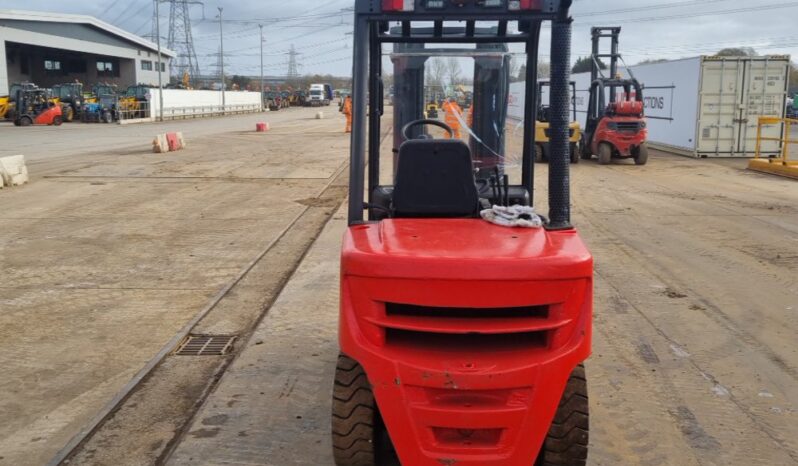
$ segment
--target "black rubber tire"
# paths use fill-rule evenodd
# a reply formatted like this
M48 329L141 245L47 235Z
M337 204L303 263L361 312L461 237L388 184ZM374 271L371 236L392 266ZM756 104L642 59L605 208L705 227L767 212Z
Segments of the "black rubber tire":
M54 116L52 124L55 126L60 126L63 122L62 117L60 116Z
M600 165L607 165L611 163L612 157L612 146L607 143L599 143L599 152L598 157Z
M21 124L20 120L16 119L14 119L13 122L14 126L21 126Z
M589 145L583 132L580 141L580 156L582 160L592 160L592 153L591 149L590 144Z
M580 364L574 370L569 378L554 419L534 466L583 466L587 463L589 434L589 411L587 385L584 365Z
M575 143L570 143L569 147L570 151L570 162L573 164L578 164L580 159L580 156L577 144Z
M113 122L113 116L111 112L107 111L102 113L102 117L101 118L104 123L109 124Z
M19 120L19 126L28 127L26 126L30 126L34 123L33 122L31 118L27 116L22 116Z
M545 161L544 152L542 145L538 144L536 144L535 149L535 162L538 163L542 163Z
M336 466L390 466L399 464L377 407L366 373L357 361L342 354L338 356L332 404L332 438L334 459Z
M649 153L648 152L647 146L645 143L637 148L636 153L634 159L636 165L646 165L648 158Z

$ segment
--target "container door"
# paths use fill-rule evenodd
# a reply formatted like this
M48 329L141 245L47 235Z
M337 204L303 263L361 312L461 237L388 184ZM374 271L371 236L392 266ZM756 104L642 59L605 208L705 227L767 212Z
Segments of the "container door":
M738 146L740 108L742 103L741 95L744 67L739 59L708 58L703 58L702 69L702 79L699 95L700 102L699 115L697 155L702 157L711 156L729 157L736 154Z
M754 157L756 148L756 135L759 116L767 116L780 118L784 116L784 104L787 92L787 70L788 64L783 58L756 58L745 61L745 82L743 99L744 105L741 111L738 150L738 156ZM763 155L774 155L780 153L780 141L762 141L761 150ZM783 125L763 126L762 136L770 138L780 138L783 132Z

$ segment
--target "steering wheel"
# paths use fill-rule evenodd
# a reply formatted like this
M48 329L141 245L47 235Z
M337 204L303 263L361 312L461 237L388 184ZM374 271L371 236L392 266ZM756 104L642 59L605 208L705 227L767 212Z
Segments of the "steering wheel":
M445 130L450 134L450 138L454 138L455 134L452 128L448 125L438 120L430 119L418 119L420 120L415 120L408 123L402 128L402 134L405 140L411 140L408 133L410 128L421 125L428 125L437 126Z

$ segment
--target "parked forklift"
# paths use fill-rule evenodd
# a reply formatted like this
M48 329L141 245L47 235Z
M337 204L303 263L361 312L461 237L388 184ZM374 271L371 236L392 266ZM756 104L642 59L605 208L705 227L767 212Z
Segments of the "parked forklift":
M15 83L10 86L9 91L9 96L0 96L0 119L4 119L10 121L15 121L16 117L16 98L18 90L30 90L37 89L37 87L34 83L28 82L24 82L20 83Z
M536 139L536 150L535 161L539 163L548 161L550 134L549 113L550 115L550 105L543 105L543 95L547 93L544 91L550 87L550 81L546 80L540 80L538 84L537 94L538 98L538 103L537 120L535 125ZM581 139L581 126L577 120L576 99L575 101L576 89L575 81L571 81L571 103L572 117L569 127L569 134L570 162L574 164L579 162L580 157L579 150L579 143Z
M645 165L648 159L647 136L647 124L644 115L643 90L641 85L626 66L631 78L622 78L618 70L618 63L621 58L619 51L619 37L622 27L593 27L591 31L592 37L592 56L591 79L588 108L582 146L582 159L590 160L595 153L601 165L610 164L613 158L633 158L637 165ZM602 38L611 38L611 50L609 54L600 54L600 42ZM600 58L610 58L610 77L605 76L599 66Z
M437 101L433 100L427 102L425 112L426 110L426 118L435 119L439 118L439 113L440 107Z
M15 100L14 126L48 125L59 126L63 123L63 116L62 107L54 101L50 89L36 88L22 88L17 90Z
M336 465L483 466L558 465L578 466L586 463L588 439L588 398L583 361L590 355L593 277L591 256L570 221L569 161L571 0L513 1L509 2L356 0L354 6L353 108L347 229L341 255L340 348L332 401L332 440ZM483 220L480 214L501 206L533 206L535 129L524 124L518 167L506 163L505 130L509 98L510 58L509 43L523 43L527 51L524 121L536 121L538 44L543 22L551 22L551 83L548 217L541 228L509 228ZM474 124L469 130L469 143L454 137L454 130L440 120L423 119L425 67L431 58L450 57L474 61ZM393 147L387 150L381 138L384 108L383 57L386 45L393 45L389 63L394 67Z

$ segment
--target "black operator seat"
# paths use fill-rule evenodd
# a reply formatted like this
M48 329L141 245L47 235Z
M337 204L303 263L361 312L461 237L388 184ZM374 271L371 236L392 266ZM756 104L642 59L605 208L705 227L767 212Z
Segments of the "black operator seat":
M403 142L400 148L392 204L393 216L400 218L426 217L445 218L473 217L479 214L479 197L476 185L470 151L467 145L459 140L431 139L414 139Z

